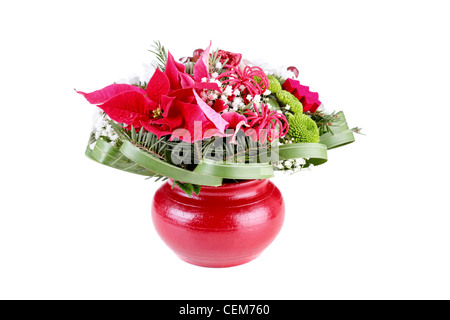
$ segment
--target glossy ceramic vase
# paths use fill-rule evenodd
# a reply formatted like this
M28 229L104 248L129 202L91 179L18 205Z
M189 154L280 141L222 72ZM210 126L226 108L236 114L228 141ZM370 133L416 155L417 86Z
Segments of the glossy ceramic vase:
M152 208L152 217L156 229L162 239L182 260L195 265L206 267L229 267L244 264L258 257L265 248L275 239L283 224L285 208L282 196L278 188L269 180L251 180L238 183L226 183L219 187L202 187L199 197L194 194L192 198L177 187L172 188L172 181L167 182L159 188L154 197Z

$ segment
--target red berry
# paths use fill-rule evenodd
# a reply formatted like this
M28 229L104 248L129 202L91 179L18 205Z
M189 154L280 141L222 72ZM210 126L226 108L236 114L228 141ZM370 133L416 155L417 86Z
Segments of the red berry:
M294 74L296 78L299 76L299 71L296 67L292 66L291 66L286 69L294 73Z
M196 61L199 59L204 51L203 49L198 49L194 51L193 54L193 60Z

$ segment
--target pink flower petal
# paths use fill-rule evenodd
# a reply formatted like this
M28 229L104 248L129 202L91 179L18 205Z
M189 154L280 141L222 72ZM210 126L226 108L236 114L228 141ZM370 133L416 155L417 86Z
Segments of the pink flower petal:
M180 81L182 88L188 88L193 86L194 85L194 81L190 75L184 73L180 73Z
M203 78L205 78L209 81L210 78L209 73L209 55L212 42L210 42L210 44L207 48L202 54L200 58L197 62L194 67L194 78L197 82L201 82Z
M133 91L138 92L145 94L144 90L138 87L132 85L124 84L113 84L104 88L90 93L86 93L79 91L74 90L80 94L84 96L89 103L94 104L99 104L103 103L116 96L122 93L127 92Z
M161 99L161 96L166 95L169 93L170 88L170 84L168 79L166 75L157 68L154 74L150 80L147 86L147 94L150 99L154 101L159 103Z
M170 84L170 88L173 90L180 89L181 87L180 83L179 82L179 74L180 72L173 57L169 51L165 70L165 74L169 80Z
M226 129L231 129L235 130L230 141L230 143L235 143L236 136L238 132L241 128L242 126L247 125L247 121L246 117L235 112L227 112L220 115L229 123L229 127Z
M227 121L226 121L216 112L201 99L195 91L194 89L193 91L198 105L201 109L205 115L216 127L220 132L224 132L224 131L227 127L229 125Z
M102 104L98 105L112 120L139 128L141 127L140 121L148 121L150 118L150 112L156 105L142 94L134 91L128 91L115 96Z

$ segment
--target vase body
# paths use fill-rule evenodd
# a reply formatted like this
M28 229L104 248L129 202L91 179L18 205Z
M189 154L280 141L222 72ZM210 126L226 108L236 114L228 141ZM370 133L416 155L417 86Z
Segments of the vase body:
M181 259L189 263L205 267L229 267L243 264L254 259L275 239L283 224L285 208L282 196L278 188L269 180L250 180L238 183L227 183L219 187L202 187L199 197L194 194L191 198L176 186L172 188L172 181L168 181L160 187L154 196L152 208L152 216L155 228L162 239Z

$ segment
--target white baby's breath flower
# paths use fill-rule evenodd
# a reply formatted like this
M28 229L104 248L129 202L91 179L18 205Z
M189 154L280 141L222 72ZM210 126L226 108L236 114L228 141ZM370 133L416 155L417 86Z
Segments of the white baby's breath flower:
M244 102L242 98L238 97L237 97L233 100L232 104L233 110L235 107L238 108L244 106Z
M215 66L215 68L219 70L222 69L223 66L221 62L219 61L218 61Z
M254 99L253 97L253 102L257 104L260 104L261 100L261 96L259 95L255 95Z
M213 79L215 79L220 75L216 72L215 72L211 75Z
M233 95L238 96L240 96L241 93L240 92L238 89L235 89L233 93Z
M265 96L269 96L272 92L268 89L262 94Z
M201 82L208 82L208 79L205 77L204 76L201 80Z
M286 110L290 110L291 108L289 104L286 104L285 108Z
M252 100L252 97L249 93L246 97L247 100L250 101Z
M232 89L232 87L228 85L223 92L224 95L229 96L233 94Z
M290 168L292 167L292 162L290 160L286 160L285 162L284 160L284 166L289 169Z

